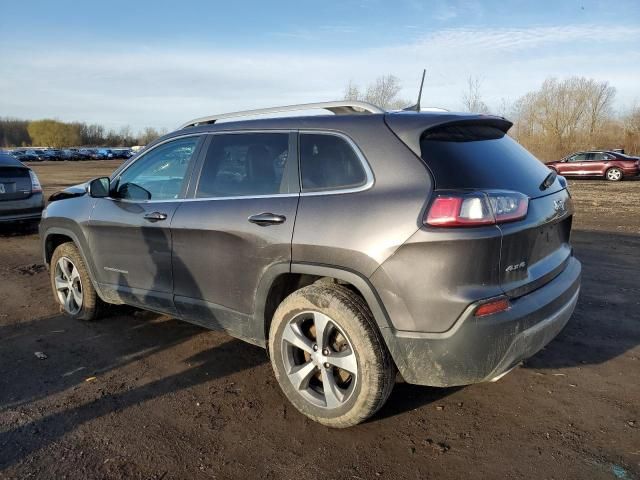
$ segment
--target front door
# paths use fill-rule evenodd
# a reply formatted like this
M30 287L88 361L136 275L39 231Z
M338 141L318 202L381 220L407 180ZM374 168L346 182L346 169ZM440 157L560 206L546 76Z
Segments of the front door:
M571 156L564 162L560 172L558 172L562 175L584 175L587 163L587 153L579 153Z
M285 132L261 133L228 133L212 135L203 163L198 169L190 197L178 208L171 222L173 246L174 301L181 317L214 329L221 329L250 342L260 336L252 319L255 309L255 294L263 275L272 265L289 270L291 258L291 243L299 193L295 135Z
M112 180L112 192L110 197L97 199L88 224L90 247L95 261L98 279L104 291L130 304L138 305L153 310L172 313L174 309L172 297L173 283L171 263L171 245L170 222L185 193L192 163L201 140L199 136L188 136L160 144L140 157Z

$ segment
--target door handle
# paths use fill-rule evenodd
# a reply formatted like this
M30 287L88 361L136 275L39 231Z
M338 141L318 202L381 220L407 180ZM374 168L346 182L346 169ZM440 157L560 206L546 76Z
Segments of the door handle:
M250 216L248 219L249 222L262 226L264 226L284 223L286 220L286 216L266 212Z
M148 213L144 215L144 219L145 219L151 222L161 221L166 219L167 218L167 214L165 213L159 212L155 211L157 212Z

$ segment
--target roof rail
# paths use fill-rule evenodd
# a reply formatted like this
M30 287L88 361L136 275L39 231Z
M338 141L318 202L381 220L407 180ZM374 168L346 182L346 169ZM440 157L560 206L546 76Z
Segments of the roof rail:
M212 124L219 120L238 117L243 117L293 111L299 111L315 109L322 109L330 111L337 115L352 114L375 114L386 113L383 109L367 102L347 100L338 101L324 102L282 106L252 110L227 113L203 117L192 120L181 126L180 129L205 124Z

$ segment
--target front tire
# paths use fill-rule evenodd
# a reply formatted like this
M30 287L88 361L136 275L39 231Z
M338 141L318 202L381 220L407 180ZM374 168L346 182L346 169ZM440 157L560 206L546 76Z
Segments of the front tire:
M369 308L361 297L344 286L320 283L307 286L289 295L280 305L274 314L269 337L269 350L275 375L286 397L304 415L326 426L344 428L363 422L381 408L391 393L395 379L395 368L389 353L378 331Z
M69 242L59 245L52 255L50 267L50 279L54 297L60 308L61 312L75 319L84 320L94 320L98 318L102 302L94 288L82 257L75 245Z
M607 170L605 174L605 178L610 181L621 181L623 177L623 173L620 169L616 167L612 167Z

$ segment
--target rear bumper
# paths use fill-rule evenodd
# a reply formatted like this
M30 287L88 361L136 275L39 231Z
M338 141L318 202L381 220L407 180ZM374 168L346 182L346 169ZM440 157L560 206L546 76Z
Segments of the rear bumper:
M44 208L44 198L42 193L32 194L29 198L17 200L4 201L0 202L0 223L4 223L22 221L36 220L40 219Z
M544 347L564 328L572 314L577 302L580 286L581 264L572 256L565 270L553 280L540 288L511 302L511 308L505 312L478 318L472 315L475 305L470 306L449 331L435 334L386 330L383 334L400 372L408 383L443 387L472 384L495 379Z
M637 168L622 168L623 174L625 176L631 177L640 175L640 169L636 167Z

